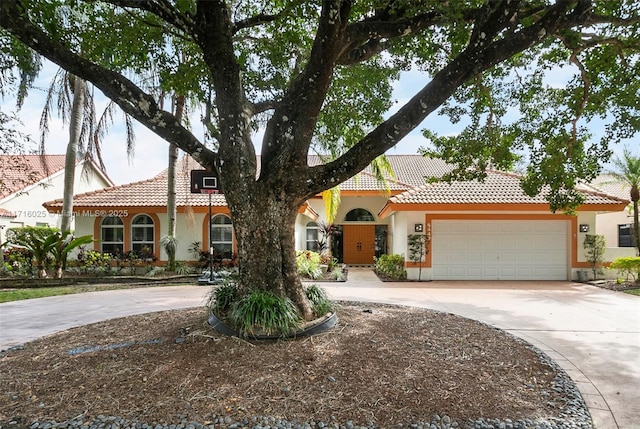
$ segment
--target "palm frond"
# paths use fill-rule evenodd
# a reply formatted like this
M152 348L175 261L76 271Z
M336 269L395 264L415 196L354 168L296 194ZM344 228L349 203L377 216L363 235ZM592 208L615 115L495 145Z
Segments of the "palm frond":
M341 200L341 194L339 186L329 189L322 192L322 197L325 207L326 216L329 223L331 223L335 220Z
M391 192L389 181L389 178L395 179L395 174L390 163L388 159L385 155L380 155L372 161L370 165L373 173L377 181L379 186L386 196L389 196Z

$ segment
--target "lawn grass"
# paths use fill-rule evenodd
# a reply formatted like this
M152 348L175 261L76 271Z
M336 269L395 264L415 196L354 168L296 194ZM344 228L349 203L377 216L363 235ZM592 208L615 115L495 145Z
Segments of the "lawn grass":
M640 288L636 289L630 289L623 291L626 293L638 296L640 296Z
M186 283L175 282L175 283L141 284L129 284L125 283L105 284L74 286L47 287L41 288L25 288L6 290L0 290L0 303L10 302L14 301L72 294L98 291L147 287L175 286Z
M30 288L0 291L0 303L29 299L72 294L82 292L85 290L81 290L77 287L69 286L63 287L37 288Z

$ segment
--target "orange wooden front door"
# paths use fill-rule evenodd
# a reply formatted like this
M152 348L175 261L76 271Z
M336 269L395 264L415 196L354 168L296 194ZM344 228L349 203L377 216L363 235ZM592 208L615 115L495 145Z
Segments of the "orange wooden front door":
M345 225L343 228L343 259L345 264L362 264L371 265L374 263L373 258L375 254L375 225Z

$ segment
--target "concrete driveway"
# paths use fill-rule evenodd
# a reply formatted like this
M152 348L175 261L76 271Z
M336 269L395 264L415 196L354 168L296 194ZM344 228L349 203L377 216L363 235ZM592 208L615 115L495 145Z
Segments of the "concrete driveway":
M347 283L328 283L322 284L333 299L388 303L434 309L478 320L509 332L535 345L557 361L571 376L582 393L592 415L596 429L640 429L640 298L576 283L562 282L465 282L381 283L369 269L351 269ZM54 297L0 304L0 350L66 329L111 318L149 312L198 306L205 302L209 288L201 286L177 286L100 292Z

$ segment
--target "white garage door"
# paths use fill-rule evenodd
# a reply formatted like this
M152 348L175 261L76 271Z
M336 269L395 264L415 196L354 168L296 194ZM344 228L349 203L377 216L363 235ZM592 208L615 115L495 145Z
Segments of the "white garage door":
M434 220L432 224L432 272L434 280L567 280L568 238L566 221L526 221L506 220L502 221L476 220Z

